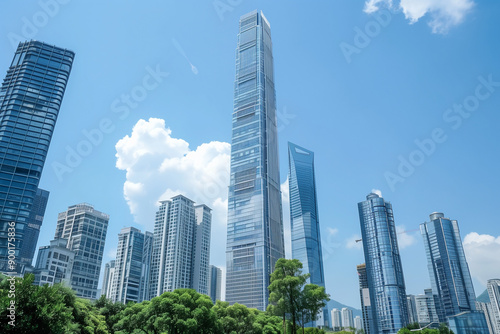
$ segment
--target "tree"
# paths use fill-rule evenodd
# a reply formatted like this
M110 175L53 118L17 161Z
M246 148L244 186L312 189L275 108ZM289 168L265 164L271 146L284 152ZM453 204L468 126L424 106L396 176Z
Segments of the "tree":
M108 328L109 334L115 334L113 327L120 319L119 314L126 306L119 302L113 303L103 295L95 302L94 306L99 310L99 314L103 315Z
M325 289L314 284L309 284L304 286L311 274L302 274L302 265L300 261L296 259L289 260L281 258L275 263L275 269L271 276L271 283L269 286L270 295L269 300L272 306L268 307L268 312L283 317L283 326L285 331L285 318L288 313L291 320L291 334L297 334L297 323L302 324L302 332L305 333L304 327L305 323L316 319L318 312L326 305L325 301L329 300L329 296L325 293Z

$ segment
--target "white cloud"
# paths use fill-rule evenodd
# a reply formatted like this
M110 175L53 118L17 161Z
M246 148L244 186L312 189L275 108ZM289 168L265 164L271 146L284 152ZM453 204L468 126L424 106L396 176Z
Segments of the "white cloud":
M225 254L226 233L227 200L229 180L230 147L229 143L215 141L198 146L195 150L191 150L187 141L172 137L172 131L166 127L163 119L151 118L148 121L140 119L132 129L132 133L119 140L116 145L116 168L127 171L123 189L125 198L135 221L149 231L153 230L155 214L160 200L166 200L178 194L182 194L200 204L205 204L212 208L212 255ZM225 263L225 256L211 256L214 264Z
M474 5L474 0L400 0L397 7L403 12L406 18L412 24L418 21L422 18L427 15L429 18L428 24L431 28L433 33L447 33L451 27L455 26L463 22L463 21ZM368 13L374 13L383 6L392 7L392 0L369 0L365 2L364 11Z
M406 229L404 225L397 225L396 228L397 238L398 242L398 246L400 250L410 246L414 244L416 242L416 238L411 234L407 232L406 231L405 233Z
M292 255L291 246L291 228L290 213L289 190L289 180L287 176L287 180L280 185L281 192L283 219L284 238L285 246L285 258L291 259Z
M346 248L351 249L362 249L362 241L355 242L358 240L363 239L357 233L346 240Z
M464 249L470 270L472 276L476 278L481 284L486 285L487 280L500 277L500 236L496 237L490 235L484 234L481 235L475 232L473 232L466 235L463 242Z
M333 236L337 235L339 231L337 230L339 229L335 228L327 227L328 234L329 236Z
M115 248L113 248L109 250L108 250L107 254L106 254L109 259L114 260L116 259L117 250L116 246Z

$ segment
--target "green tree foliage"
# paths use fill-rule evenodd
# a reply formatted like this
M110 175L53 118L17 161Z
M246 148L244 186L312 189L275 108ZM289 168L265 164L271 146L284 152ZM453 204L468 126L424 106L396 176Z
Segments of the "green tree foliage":
M305 284L311 274L302 274L302 263L295 259L289 260L281 258L275 263L275 269L271 276L271 283L269 287L270 295L269 300L271 304L268 308L268 312L283 318L283 324L287 315L291 321L291 334L297 334L297 324L302 325L302 333L305 333L304 324L311 321L316 320L316 316L323 307L325 307L329 297L324 288L313 284Z
M440 324L438 329L428 328L424 328L420 330L417 330L421 328L419 324L417 323L413 323L403 328L398 331L398 334L453 334L453 331L450 330L444 322Z

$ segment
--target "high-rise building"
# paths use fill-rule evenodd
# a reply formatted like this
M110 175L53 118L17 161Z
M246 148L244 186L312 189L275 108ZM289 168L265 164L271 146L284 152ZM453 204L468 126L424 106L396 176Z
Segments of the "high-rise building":
M351 309L347 308L342 308L341 312L342 316L342 325L344 329L348 329L352 327L354 327L353 313Z
M46 207L48 201L49 193L48 191L38 188L34 199L32 208L29 216L28 223L25 228L24 235L24 246L20 250L20 261L26 265L32 264L33 260L35 251L38 240L39 235L41 226L42 225Z
M319 286L325 287L325 285L320 230L314 167L314 152L289 142L288 144L289 166L289 184L292 258L297 259L303 264L302 274L309 273L308 283L315 284ZM308 327L324 326L328 327L328 308L326 306L316 320L308 324Z
M432 327L438 327L439 323L439 319L437 315L433 294L431 289L425 289L423 294L415 296L415 303L417 318L417 322L423 327L428 326L426 325L432 324L431 328Z
M362 316L363 323L363 327L365 334L377 334L373 331L375 327L372 309L372 302L371 302L369 289L368 280L366 269L366 264L357 265L358 278L359 280L360 295Z
M209 286L209 295L213 302L215 303L217 300L221 300L221 296L222 274L222 270L214 265L210 265Z
M356 331L358 331L362 329L363 329L363 327L362 320L360 316L356 316L355 318L354 316L354 327Z
M413 324L418 322L418 319L416 307L415 295L407 294L407 301L408 315L408 319L410 324Z
M500 279L490 279L487 283L488 296L489 296L492 314L492 321L494 324L493 326L495 330L495 334L500 334Z
M69 287L70 281L71 273L75 256L75 253L67 248L67 239L60 238L50 241L50 245L46 246L40 247L37 258L37 261L33 273L35 277L34 284L42 286L42 285L47 284L51 285L59 283L64 283Z
M422 234L428 262L428 267L435 304L438 316L440 322L446 322L447 317L458 314L465 311L471 311L475 310L475 303L476 299L468 266L463 248L457 221L445 218L443 213L434 212L430 216L430 222L426 222L420 225L421 234Z
M35 234L28 226L42 171L71 69L75 54L71 51L37 41L30 41L19 44L0 90L0 272L22 272L25 266L31 266L32 256L28 256L36 246ZM15 247L14 254L17 261L15 265L8 263L8 228L10 222L15 222ZM30 240L25 240L27 230Z
M211 209L204 205L195 206L193 201L181 195L177 195L170 200L162 201L156 214L149 289L149 299L160 295L164 292L182 288L195 288L198 292L208 294L209 255L211 216Z
M476 301L476 309L484 314L488 329L489 333L490 334L497 334L495 330L494 316L490 302L481 302L477 300Z
M268 303L270 276L278 259L284 257L284 246L278 151L276 107L271 32L269 23L261 12L255 11L240 17L238 41L236 53L236 71L232 133L230 184L228 198L228 214L226 255L227 263L226 286L226 300L231 304L238 303L265 311Z
M148 277L147 273L150 269L150 258L144 258L144 253L152 253L147 247L152 247L151 239L153 235L149 232L143 233L135 227L126 227L121 230L118 236L118 245L113 279L111 282L111 293L109 298L113 302L120 302L126 304L131 301L134 302L141 302L150 296L144 296L144 292L148 289L144 286L150 283L146 280Z
M55 239L63 238L68 240L67 244L67 248L75 252L75 257L70 280L71 288L75 291L77 296L83 298L94 299L98 298L97 293L97 289L100 272L109 218L109 215L96 210L91 204L82 203L76 205L70 206L66 212L59 213L55 235Z
M105 266L103 278L103 283L101 291L101 295L105 295L107 299L111 299L111 292L112 284L115 272L115 268L116 260L112 260L105 264Z
M404 278L397 240L392 205L377 194L370 193L365 201L359 203L358 205L367 275L373 318L373 329L369 328L371 333L394 334L401 328L408 324L408 312Z
M336 308L333 308L331 312L331 317L332 327L334 331L340 331L342 328L342 318L341 311Z

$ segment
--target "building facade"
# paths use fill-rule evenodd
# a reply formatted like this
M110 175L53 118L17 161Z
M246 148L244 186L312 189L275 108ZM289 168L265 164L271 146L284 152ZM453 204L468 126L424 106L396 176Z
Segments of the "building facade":
M105 295L107 299L111 299L111 289L114 276L115 272L115 268L116 260L112 260L105 264L105 267L103 277L103 282L101 290L101 295Z
M143 295L148 288L144 286L149 284L147 272L150 270L150 258L145 258L144 253L152 254L150 250L146 247L152 247L151 240L146 239L152 239L152 234L147 232L143 233L139 230L133 227L128 227L122 229L118 236L118 243L116 259L113 278L111 282L111 291L109 299L113 302L119 302L126 304L129 302L142 302L147 296Z
M334 331L338 331L342 330L342 316L341 311L336 308L333 308L331 312L331 317L332 327Z
M217 300L221 300L221 296L222 274L222 270L214 265L210 265L209 286L209 295L213 302L215 303Z
M210 208L204 205L195 206L193 201L179 194L170 200L160 201L160 206L156 214L151 265L149 292L149 299L160 295L164 292L182 288L191 288L208 295L209 253L211 217Z
M359 282L360 296L362 316L363 323L363 327L365 334L372 334L373 329L375 328L372 308L372 302L371 302L369 289L368 280L366 269L366 264L364 263L360 265L357 265L357 269Z
M490 302L484 302L476 301L476 309L484 314L487 325L489 332L489 334L496 334L494 319L494 318Z
M488 296L489 296L491 308L493 326L495 330L495 334L500 334L500 279L490 279L487 283Z
M315 176L314 159L314 152L289 142L288 145L289 167L289 186L290 208L292 259L298 259L303 265L302 274L309 273L308 283L315 284L319 286L325 287L324 271L323 264L319 218L317 199ZM317 320L309 324L310 327L323 326L328 327L328 310L326 306L319 315Z
M356 331L356 332L362 329L363 329L362 318L360 316L356 316L355 318L354 316L354 327Z
M395 222L391 204L383 199L380 195L370 192L365 201L358 203L358 207L360 220L368 284L371 303L372 318L374 319L370 333L395 334L401 328L408 324L408 317L407 302L404 278L396 234Z
M54 285L52 284L62 283L70 287L70 281L71 273L75 256L75 253L67 248L67 239L61 239L51 240L49 246L40 247L37 258L37 261L33 273L35 277L34 284L41 286L45 284Z
M278 152L276 105L271 33L269 23L261 12L254 11L241 17L239 23L238 43L236 53L236 71L232 133L230 182L228 198L228 213L226 259L227 264L226 285L226 300L231 304L238 303L265 311L268 303L270 276L278 259L284 257L284 245Z
M345 330L346 329L354 328L354 324L353 313L351 309L347 308L342 308L341 312L342 318L342 326Z
M489 332L485 317L483 313L478 311L467 311L448 317L449 329L455 334L489 334Z
M437 315L432 289L425 289L423 295L415 295L415 305L416 309L417 321L422 327L432 324L431 328L432 327L438 327L439 323L439 319Z
M67 248L75 252L75 257L70 280L71 287L75 292L78 297L90 299L97 299L97 289L101 267L106 236L109 219L109 215L94 209L92 205L84 203L75 205L70 206L66 212L59 213L55 235L55 239L63 238L68 240L67 244Z
M435 212L430 215L430 222L426 222L420 225L421 234L422 234L428 262L428 267L434 299L438 316L440 322L446 322L447 317L467 311L474 311L476 298L468 266L463 248L457 221L445 218L443 213L439 213Z
M28 226L45 160L70 73L75 54L71 51L37 41L30 41L19 44L0 90L0 233L0 272L11 272L22 273L24 266L31 266L32 254L37 242L37 233ZM8 227L11 222L15 222L15 244L14 255L17 260L16 265L8 264Z

